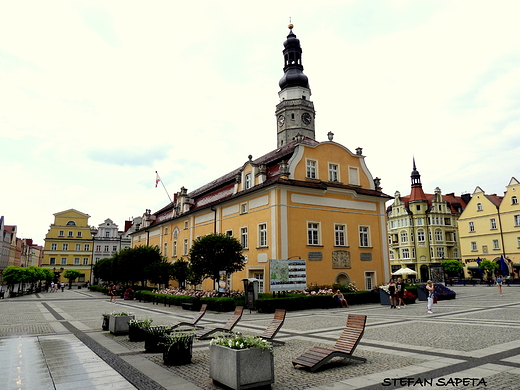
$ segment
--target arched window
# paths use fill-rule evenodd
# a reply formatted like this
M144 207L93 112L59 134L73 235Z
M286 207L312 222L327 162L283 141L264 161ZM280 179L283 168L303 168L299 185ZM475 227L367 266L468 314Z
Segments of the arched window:
M483 209L482 205L481 203L477 203L477 211L482 211Z
M68 221L66 225L69 226L74 226L77 224L73 221Z
M512 196L511 200L512 204L518 204L518 201L517 196Z

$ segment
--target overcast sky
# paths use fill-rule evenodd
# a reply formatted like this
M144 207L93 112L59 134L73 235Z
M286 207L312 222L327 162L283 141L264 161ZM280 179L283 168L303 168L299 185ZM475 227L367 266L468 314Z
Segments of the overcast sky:
M171 197L182 185L190 191L243 165L250 153L254 159L276 148L276 120L274 114L283 64L282 51L290 16L302 45L304 73L308 76L316 112L316 140L324 141L331 130L335 140L353 151L360 146L373 177L380 177L384 193L408 195L414 155L426 193L440 187L443 193L472 193L478 185L487 193L502 194L511 177L520 178L520 25L520 1L425 1L417 0L385 1L195 1L0 1L0 212L8 225L18 225L19 237L32 238L41 246L55 213L73 208L90 215L89 224L97 226L109 217L122 229L125 221L149 208L154 212L170 202L163 187L154 188L157 169Z

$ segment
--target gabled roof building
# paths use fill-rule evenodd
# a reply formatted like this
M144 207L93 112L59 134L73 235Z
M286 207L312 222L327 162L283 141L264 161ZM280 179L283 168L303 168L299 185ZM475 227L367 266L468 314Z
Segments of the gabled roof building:
M382 192L379 178L374 178L365 163L361 147L354 152L334 141L334 134L329 132L325 141L315 140L315 112L308 80L303 71L300 43L289 24L290 31L284 44L284 74L280 81L279 102L275 108L276 149L258 158L251 156L236 169L191 192L182 186L172 202L156 212L146 211L140 222L139 228L132 234L132 246L145 245L158 245L170 261L186 258L193 241L200 236L216 232L234 236L241 241L246 261L244 270L228 276L228 285L235 290L243 289L242 278L255 278L259 280L260 291L269 292L276 288L270 266L273 260L299 259L304 263L303 272L288 277L303 278L306 284L327 284L355 282L359 289L373 289L389 275L385 217L385 203L390 197ZM208 290L215 288L208 279L203 287Z

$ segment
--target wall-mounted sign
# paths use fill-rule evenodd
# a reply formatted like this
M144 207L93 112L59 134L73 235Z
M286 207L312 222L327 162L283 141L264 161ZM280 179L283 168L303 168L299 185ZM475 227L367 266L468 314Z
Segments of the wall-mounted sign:
M322 252L318 252L316 251L314 252L308 252L308 260L311 261L319 261L323 260L323 257Z
M363 261L371 261L372 259L372 253L360 253L360 260Z
M300 290L305 290L307 286L306 277L306 260L296 259L291 259L287 260L281 259L270 259L270 291L277 291Z

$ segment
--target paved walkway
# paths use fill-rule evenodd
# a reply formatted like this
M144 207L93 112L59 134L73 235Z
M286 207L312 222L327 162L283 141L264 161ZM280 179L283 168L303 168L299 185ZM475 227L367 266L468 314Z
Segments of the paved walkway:
M427 314L424 301L399 310L376 304L352 306L348 309L315 310L288 312L285 323L277 338L285 341L286 345L274 347L275 367L275 390L310 390L391 389L417 387L432 389L451 387L471 389L518 389L520 381L520 290L518 286L504 287L504 296L500 297L496 288L487 286L465 287L452 287L457 293L457 299L434 304L434 314ZM160 354L145 354L143 343L131 343L126 336L114 336L101 330L101 314L114 311L130 311L140 318L152 318L156 325L163 325L183 319L190 319L196 314L174 307L119 300L115 305L99 293L75 289L62 292L37 294L0 300L0 389L13 390L117 389L170 390L220 389L209 380L208 357L208 342L198 341L194 344L192 364L178 367L164 366ZM355 355L367 358L367 363L335 359L324 369L315 373L292 366L291 361L311 346L318 345L331 346L344 328L347 313L367 314L367 328ZM247 309L236 329L245 333L259 334L271 320L272 314L249 313ZM231 313L208 312L200 323L207 326L224 323Z

